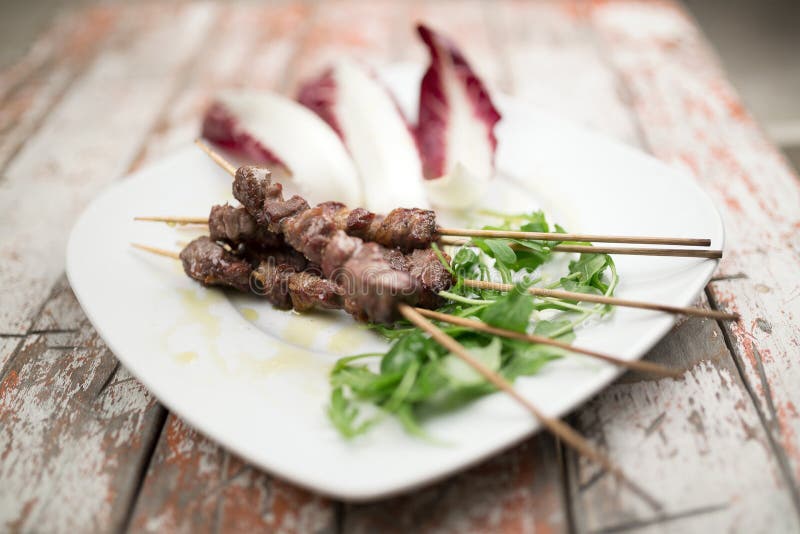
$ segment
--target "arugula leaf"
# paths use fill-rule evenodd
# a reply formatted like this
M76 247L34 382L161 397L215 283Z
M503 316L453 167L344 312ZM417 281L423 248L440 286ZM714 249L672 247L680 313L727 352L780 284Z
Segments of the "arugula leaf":
M521 376L527 376L535 374L545 365L552 360L557 359L563 356L564 351L560 349L543 345L529 345L517 353L514 358L510 359L507 365L501 369L501 373L507 380L512 381Z
M578 282L574 280L566 278L562 278L560 281L560 285L564 290L574 292L592 294L601 294L601 291L597 288L593 286Z
M470 247L462 247L457 252L453 258L452 263L452 268L458 278L469 278L475 276L475 274L479 272L480 267L480 259L477 253Z
M578 281L587 284L600 272L605 268L607 263L605 255L583 253L577 261L570 262L569 267L570 273L579 273Z
M475 245L495 259L495 260L504 264L513 264L516 260L516 254L509 244L512 240L502 239L479 239L472 239Z
M429 342L422 332L418 330L414 330L410 333L397 339L381 361L380 370L382 374L400 373L404 373L409 366L414 362L419 362Z
M442 373L452 384L465 385L472 385L485 381L485 378L474 369L467 363L457 356L452 354L449 354L440 361L440 369ZM491 370L496 371L500 368L501 360L500 356L501 352L502 343L499 338L494 337L487 347L473 347L469 349L471 355Z
M499 328L503 328L520 332L525 332L529 324L531 315L535 307L532 296L527 292L528 283L523 282L516 285L513 290L498 298L480 312L480 318L486 323Z
M352 438L367 431L378 419L372 419L356 423L359 416L359 410L351 401L347 399L342 388L338 387L333 390L331 397L331 403L328 408L328 415L330 420L343 436L347 438Z
M548 337L552 337L557 333L562 332L555 339L564 342L571 342L575 337L571 327L572 323L568 320L541 320L536 323L533 333L537 335Z
M520 226L520 231L533 232L549 232L549 226L543 211L535 211L528 215L528 222Z
M401 380L403 375L402 373L396 373L389 375L382 375L374 373L362 366L348 366L331 373L330 382L335 387L346 386L352 391L353 395L361 399L376 402L381 402L387 398L396 387Z

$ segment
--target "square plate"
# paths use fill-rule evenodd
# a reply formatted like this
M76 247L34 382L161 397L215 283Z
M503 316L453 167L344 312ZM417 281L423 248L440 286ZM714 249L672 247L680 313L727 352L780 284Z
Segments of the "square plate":
M67 252L67 273L74 292L94 327L121 361L166 406L202 432L269 472L316 491L346 500L366 500L394 494L443 477L512 445L539 429L533 418L500 393L485 397L460 410L425 422L426 429L441 442L436 445L407 435L390 418L361 438L349 442L340 437L324 415L329 396L327 372L339 356L385 348L385 342L340 313L302 315L277 311L256 297L201 288L184 275L178 262L131 249L131 241L175 250L202 231L133 222L133 216L153 214L206 215L211 205L230 200L230 178L195 147L189 146L112 186L90 204L72 230ZM541 209L570 231L617 234L711 237L713 248L723 248L723 224L710 198L689 177L636 150L536 110L508 97L498 99L504 118L499 126L498 175L485 207L508 212ZM616 256L620 280L617 296L683 306L693 303L716 267L716 260ZM551 416L563 415L595 394L620 374L612 365L572 355L546 366L538 375L516 380L519 391ZM608 318L580 329L575 343L629 359L640 358L672 327L673 317L655 312L620 308ZM403 74L393 78L402 100L413 101L415 78Z

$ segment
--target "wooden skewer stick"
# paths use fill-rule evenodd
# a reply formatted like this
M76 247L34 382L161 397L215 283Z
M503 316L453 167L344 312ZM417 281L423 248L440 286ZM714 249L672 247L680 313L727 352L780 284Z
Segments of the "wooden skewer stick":
M655 510L661 510L661 504L645 490L626 476L623 471L605 455L594 447L582 436L571 427L559 419L548 416L527 399L518 393L509 382L472 356L470 352L454 339L445 333L428 320L417 310L408 305L400 303L399 308L400 313L413 324L430 335L432 339L468 364L499 389L505 392L532 414L544 427L583 456L599 464L623 483Z
M208 224L208 217L178 217L156 216L138 216L133 219L136 221L161 222L171 224L183 225L204 224Z
M589 246L579 245L557 245L551 249L558 252L587 253L631 255L660 256L683 257L689 257L715 259L721 259L723 254L722 250L710 250L667 248L620 247Z
M196 139L194 143L216 163L225 170L232 176L235 176L237 169L220 154L211 148L210 146L200 139Z
M436 231L441 235L494 238L503 238L552 241L570 241L639 244L679 245L688 246L710 246L710 239L666 237L640 236L623 236L568 233L534 232L517 231L446 228L439 227Z
M645 361L635 360L626 360L605 354L594 350L581 348L543 336L518 332L506 329L494 327L480 321L420 308L415 308L419 314L432 319L464 327L494 335L527 342L547 345L563 349L571 352L585 355L633 370L657 374L661 376L674 378L680 376L682 372L661 365Z
M573 245L556 245L550 249L559 252L612 254L658 256L691 257L718 259L722 257L722 250L686 249L679 248L625 247L616 247ZM456 246L461 246L469 244L469 239L441 237L439 241L441 245ZM511 248L517 250L525 250L519 244L511 243Z
M537 296L613 305L617 306L644 309L684 315L736 321L740 319L738 314L695 307L684 307L653 303L606 296L560 290L531 287L527 291L533 295ZM468 287L506 292L514 289L513 285L496 282L473 280L466 279L463 283Z
M175 259L180 259L179 253L173 251L147 245L136 243L130 243L135 248L159 255Z
M445 228L439 227L436 232L443 235L483 237L510 237L523 239L544 240L597 241L611 243L668 244L710 246L710 239L665 238L650 237L638 238L630 236L596 236L580 234L541 233L527 232L514 232ZM232 176L236 175L236 168L224 159L221 155L200 139L196 139L195 144L213 160ZM654 250L658 252L651 255L669 256L684 255L676 253L682 249L620 249L630 251ZM712 254L719 252L719 256L714 255L697 257L721 257L721 251L708 251ZM580 252L584 249L568 250L564 249L561 251L574 252ZM592 251L599 253L615 253L598 250ZM617 252L624 254L637 254L637 252ZM701 251L686 251L688 256L696 255L687 253ZM566 246L558 245L555 249ZM648 254L645 252L638 252L638 254ZM579 246L569 246L575 248Z

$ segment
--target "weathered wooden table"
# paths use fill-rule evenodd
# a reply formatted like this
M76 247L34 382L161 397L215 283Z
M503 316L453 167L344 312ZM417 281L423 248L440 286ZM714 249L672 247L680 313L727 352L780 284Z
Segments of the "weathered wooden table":
M297 2L271 5L190 3L93 7L61 17L20 62L0 74L0 417L0 531L253 531L360 531L420 529L442 531L654 531L689 530L765 532L796 531L800 528L800 413L800 280L800 186L789 167L742 106L692 20L673 2L500 2L487 3ZM681 379L650 380L629 373L573 415L570 421L665 502L666 514L656 517L594 466L584 462L543 433L476 468L411 495L366 505L339 504L271 478L205 439L168 412L117 362L86 320L63 275L65 238L80 209L105 185L195 137L207 98L223 86L274 88L291 94L299 81L336 56L346 54L381 63L425 58L410 29L414 20L426 20L457 37L478 68L494 86L622 139L693 175L715 199L724 216L728 237L726 255L701 304L741 312L740 325L697 319L682 321L648 357L686 370Z

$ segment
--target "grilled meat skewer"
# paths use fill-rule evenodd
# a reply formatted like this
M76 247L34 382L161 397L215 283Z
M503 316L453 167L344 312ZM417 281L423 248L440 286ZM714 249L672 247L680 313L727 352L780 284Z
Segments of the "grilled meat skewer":
M314 273L302 256L291 251L277 250L268 256L262 249L260 257L245 258L232 253L208 237L204 236L191 241L181 252L179 257L188 276L206 286L216 286L231 287L244 292L253 292L265 297L278 309L294 309L301 312L314 308L333 309L340 309L344 307L343 289L332 282Z
M280 249L289 248L280 234L273 232L261 225L242 207L233 207L227 204L212 207L209 219L209 231L212 240L226 243L235 249L243 249L249 256L262 249L271 254ZM434 309L444 304L444 299L438 296L438 292L450 288L453 283L453 278L432 249L414 249L411 253L404 254L398 249L383 248L382 253L393 269L411 274L421 285L418 306ZM302 270L304 266L297 269Z

